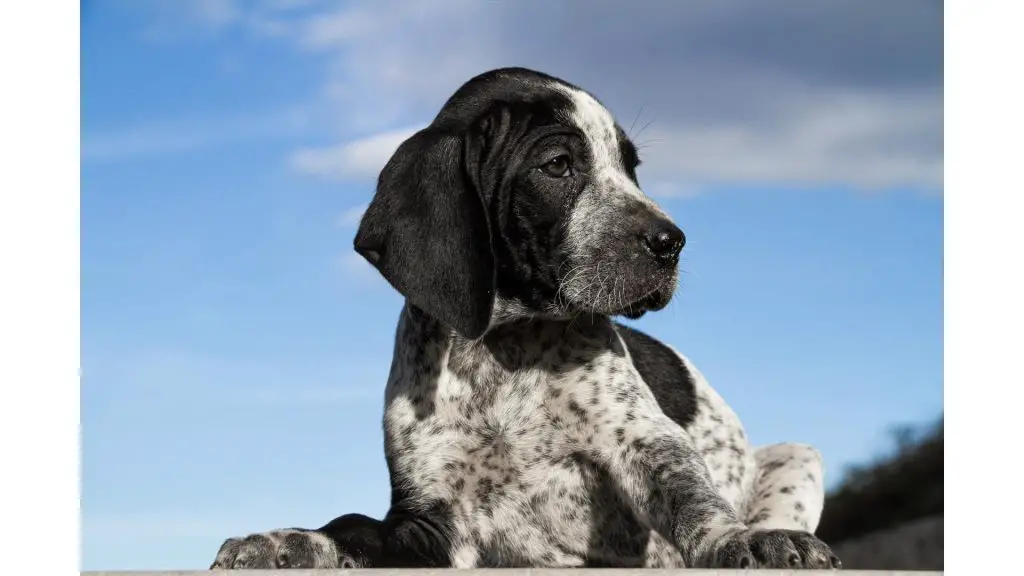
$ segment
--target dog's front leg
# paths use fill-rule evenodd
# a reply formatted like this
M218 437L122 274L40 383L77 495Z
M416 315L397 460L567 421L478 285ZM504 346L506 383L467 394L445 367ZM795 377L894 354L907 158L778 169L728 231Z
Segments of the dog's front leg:
M359 514L349 514L338 517L319 529L285 529L253 534L239 538L230 538L223 543L210 569L297 568L388 568L421 567L441 568L450 566L449 550L442 527L427 515L414 515L392 511L381 521Z
M688 567L701 568L838 568L839 562L826 545L809 533L800 531L751 529L742 523L733 508L714 488L704 461L683 429L658 410L629 410L618 418L605 418L606 431L598 449L639 517L647 520L655 530L678 546Z

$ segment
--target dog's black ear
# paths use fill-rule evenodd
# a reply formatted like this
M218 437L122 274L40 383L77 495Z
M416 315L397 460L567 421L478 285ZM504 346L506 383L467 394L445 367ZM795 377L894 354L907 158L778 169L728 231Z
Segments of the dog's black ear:
M453 328L465 337L474 339L482 335L489 325L495 294L495 266L486 211L476 181L475 170L466 164L478 162L478 152L465 135L436 128L426 128L402 143L381 172L375 195L362 219L354 242L355 250L377 268L387 281L412 304Z

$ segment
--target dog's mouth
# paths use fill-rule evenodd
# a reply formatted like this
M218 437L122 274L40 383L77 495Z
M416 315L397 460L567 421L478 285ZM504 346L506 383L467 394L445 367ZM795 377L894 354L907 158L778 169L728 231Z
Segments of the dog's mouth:
M638 319L646 313L660 310L666 307L674 295L678 277L674 270L641 271L637 273L628 268L624 270L613 270L614 274L602 277L603 282L593 282L590 277L577 278L571 276L568 282L559 288L559 293L568 295L560 304L569 315L584 314L597 314L610 317L620 316L631 319Z
M625 306L624 308L613 315L620 315L633 320L640 318L648 311L656 311L665 307L668 303L672 294L665 292L659 288L639 299Z

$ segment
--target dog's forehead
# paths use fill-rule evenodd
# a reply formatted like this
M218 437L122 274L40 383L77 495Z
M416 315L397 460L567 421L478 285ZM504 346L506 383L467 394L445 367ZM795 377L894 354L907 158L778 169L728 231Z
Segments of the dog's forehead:
M591 94L574 86L562 85L558 87L560 92L566 95L571 103L569 114L570 121L580 130L588 141L596 163L617 164L616 160L620 154L620 138L625 136L610 111Z
M467 120L476 116L494 102L514 102L547 108L552 117L578 130L585 138L597 165L611 170L622 165L624 148L631 148L632 144L609 110L591 93L559 78L526 68L503 68L484 73L465 83L449 100L439 115L438 120L460 119Z
M613 167L618 165L621 154L621 146L627 143L628 138L611 113L594 95L579 87L552 76L536 76L529 74L517 74L512 77L519 87L513 99L520 99L524 102L541 102L548 106L555 117L579 130L585 138L598 166Z

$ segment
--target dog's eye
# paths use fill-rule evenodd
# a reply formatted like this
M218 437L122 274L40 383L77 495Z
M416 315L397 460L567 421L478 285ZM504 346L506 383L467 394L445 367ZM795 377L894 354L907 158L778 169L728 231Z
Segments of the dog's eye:
M568 175L570 167L570 157L567 155L561 155L549 161L539 168L547 175L556 178L561 178Z

